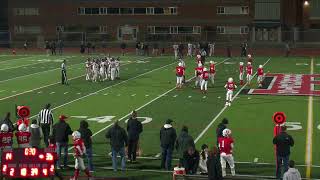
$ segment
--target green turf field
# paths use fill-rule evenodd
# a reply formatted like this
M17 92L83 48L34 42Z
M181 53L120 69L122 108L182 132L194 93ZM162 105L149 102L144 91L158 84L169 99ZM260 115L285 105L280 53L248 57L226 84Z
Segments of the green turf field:
M240 93L240 90L248 88L239 86L235 94L235 99L231 107L224 107L225 101L225 91L223 87L228 77L232 77L238 82L238 65L240 58L234 58L216 57L217 67L216 81L214 87L209 82L209 89L207 94L202 94L198 89L194 89L193 72L195 66L194 59L186 58L188 83L179 91L175 89L175 76L174 69L177 64L172 57L167 56L159 57L150 57L128 56L121 57L121 80L96 83L85 81L84 72L84 61L86 57L75 54L71 54L67 56L52 56L32 55L22 56L0 55L0 114L4 114L9 111L14 113L15 104L31 106L32 119L47 102L53 105L55 118L62 114L72 117L67 121L71 124L73 130L78 130L80 120L87 119L94 134L94 160L97 168L95 174L99 176L131 176L140 179L171 179L170 173L137 171L130 171L116 174L111 171L103 170L111 167L111 160L108 154L111 148L104 136L107 129L118 119L123 127L132 110L136 109L140 118L144 123L144 131L141 136L140 144L143 152L143 159L139 159L139 164L127 165L129 169L152 170L159 170L160 162L157 158L160 152L159 141L159 131L166 119L170 118L174 120L173 125L179 133L182 126L187 125L199 149L204 142L211 147L216 143L215 131L217 124L226 116L229 120L229 126L232 130L235 141L234 157L237 162L236 167L237 174L251 175L274 176L275 162L272 142L274 125L271 118L274 112L281 111L286 113L290 127L298 130L289 130L295 141L295 145L292 149L291 159L295 160L303 177L320 178L320 160L318 140L320 136L320 97L295 96L245 95ZM265 64L264 69L270 73L297 74L310 74L312 69L313 73L320 73L320 59L305 57L286 58L280 57L256 57L254 61L254 73L259 64ZM60 85L60 64L63 59L67 59L69 86ZM257 88L255 80L250 87ZM316 85L315 89L320 90Z

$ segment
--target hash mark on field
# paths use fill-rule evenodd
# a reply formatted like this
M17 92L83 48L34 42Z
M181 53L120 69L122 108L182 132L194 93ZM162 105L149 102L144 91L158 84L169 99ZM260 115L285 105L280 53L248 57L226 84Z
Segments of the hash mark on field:
M150 95L147 95L149 94L145 95L147 97Z
M159 153L154 156L157 158L159 158L161 154L162 153Z
M137 95L135 94L130 95L133 97Z
M106 93L102 95L104 95L105 96L109 94L107 93Z
M188 98L191 98L193 96L188 96Z
M251 98L252 97L248 97L249 101Z
M55 94L55 92L51 92L50 94Z
M16 91L12 91L12 93L18 92Z
M64 95L69 93L67 92L65 92Z
M41 92L43 91L40 91L36 93L40 94L43 93Z
M82 93L79 93L81 92L77 93L79 95Z
M178 96L179 95L175 95L173 96L174 98Z
M207 96L203 96L203 99L207 98L205 97Z
M6 90L0 90L0 92L4 92Z
M117 96L121 96L121 94L117 94Z
M218 100L219 99L222 97L218 96Z

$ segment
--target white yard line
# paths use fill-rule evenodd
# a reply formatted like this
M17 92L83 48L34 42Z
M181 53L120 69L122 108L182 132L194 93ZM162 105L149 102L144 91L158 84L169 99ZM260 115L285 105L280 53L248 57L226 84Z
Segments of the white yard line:
M33 63L19 66L15 66L7 68L0 69L0 71L6 70L19 68L33 65L37 64L48 63L46 62L36 62L38 63ZM32 68L34 68L33 66Z
M198 136L194 141L196 144L200 139L208 130L212 125L220 116L227 108L229 106L224 106L221 110L212 120L207 126ZM241 87L243 88L240 88L240 89L235 95L232 100L233 102L235 99L240 93L247 85L249 83L246 83L246 84ZM270 58L262 65L264 66L272 59ZM257 72L252 76L255 77L257 73Z
M34 75L39 74L45 73L57 70L59 70L62 68L54 68L56 69L52 69L48 70L35 73L25 75L12 78L4 80L1 80L0 83L1 83L17 79L26 77ZM78 63L76 64L70 65L69 67L75 66L80 64L84 64L82 63Z
M5 63L9 61L12 61L24 59L35 58L34 56L29 56L31 57L24 57L12 59L4 60L0 60L0 64L3 63Z
M307 163L306 173L306 177L309 178L311 177L311 173L312 157L312 148L313 130L313 96L309 96L308 107L308 114L307 131L306 142L305 161L306 165ZM310 74L312 74L314 73L314 69L313 64L314 66L314 61L312 57L310 66Z

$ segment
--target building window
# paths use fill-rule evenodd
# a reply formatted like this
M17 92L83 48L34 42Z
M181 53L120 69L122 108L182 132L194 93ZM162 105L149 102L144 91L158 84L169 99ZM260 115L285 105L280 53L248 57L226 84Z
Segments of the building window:
M153 7L150 7L146 8L146 14L154 14L154 8Z
M20 15L24 15L25 13L25 9L23 8L14 8L14 15L19 16Z
M134 14L146 14L147 12L147 8L134 8Z
M170 34L170 27L155 27L155 34Z
M64 32L64 26L56 26L56 32Z
M107 11L108 14L119 14L120 11L119 8L108 8Z
M240 34L248 34L249 32L249 27L247 26L240 26Z
M201 27L199 26L193 26L193 34L200 34L201 32Z
M173 15L177 15L177 7L169 7L169 13Z
M15 33L20 34L37 34L41 33L41 27L39 26L14 26L14 29Z
M193 26L181 26L179 27L178 28L178 33L181 34L192 34L193 32Z
M99 8L91 8L91 14L94 15L98 15L99 13Z
M106 25L102 25L101 27L100 25L100 32L103 33L107 33L107 26Z
M178 26L170 26L170 34L178 34Z
M120 13L123 14L133 14L133 8L120 8Z
M147 29L149 34L155 34L155 26L148 26Z
M103 8L99 8L100 13L99 11L100 16L101 15L103 15L107 14L107 8L105 7L101 7Z
M39 8L14 8L14 15L22 16L26 15L24 16L32 16L39 15Z
M249 14L249 7L247 6L242 6L241 9L240 14Z
M219 6L217 8L217 14L225 14L225 7Z
M225 26L217 26L217 29L216 27L217 34L225 34Z
M164 14L164 8L154 8L154 14Z
M85 8L81 7L79 8L78 9L78 14L80 15L84 15L85 13Z

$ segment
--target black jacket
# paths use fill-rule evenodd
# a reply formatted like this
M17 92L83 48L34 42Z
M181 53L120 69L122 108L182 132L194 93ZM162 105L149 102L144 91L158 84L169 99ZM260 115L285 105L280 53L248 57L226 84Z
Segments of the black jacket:
M189 147L193 147L194 148L195 146L193 138L185 131L181 131L181 132L177 139L176 144L176 149L180 156L180 158L182 158L184 153Z
M130 118L128 121L127 125L128 139L131 140L139 140L139 136L141 132L142 134L143 128L142 123L136 119Z
M218 156L219 155L209 155L208 158L207 162L208 176L209 180L222 180L222 172L220 160Z
M126 132L123 128L118 125L114 125L108 130L105 136L106 138L110 139L110 144L112 148L114 148L115 151L119 151L122 148L126 146L127 146L128 142L128 137Z
M82 139L84 143L86 148L91 148L92 146L92 141L91 137L92 135L92 131L90 129L86 128L79 128L78 132L82 133L81 134L81 139Z
M290 155L290 146L291 148L294 144L294 141L292 137L285 132L282 132L276 136L273 140L273 144L276 145L277 149L277 155L280 156L286 156Z
M188 152L189 151L185 151L183 155L183 167L185 168L186 172L186 174L196 174L198 167L200 158L199 153L196 149L193 155L189 155Z
M222 132L223 130L227 128L225 124L221 123L220 123L217 128L216 131L217 138L222 137L223 137Z
M174 145L177 137L176 132L176 131L172 126L171 124L166 124L161 128L160 133L160 139L161 147L166 148L171 148L172 150L174 149Z
M55 141L59 143L67 143L69 140L68 136L72 134L72 131L69 125L69 124L62 120L60 120L60 121L55 124L54 123L53 130L53 136L55 137Z

